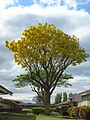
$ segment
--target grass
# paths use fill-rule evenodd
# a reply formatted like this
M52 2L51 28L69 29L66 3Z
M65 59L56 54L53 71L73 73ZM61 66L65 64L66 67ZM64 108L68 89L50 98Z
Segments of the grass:
M36 120L76 120L74 119L65 119L63 116L63 118L59 116L48 116L42 115L38 115L36 118ZM78 120L79 120L79 119L78 118Z
M0 114L0 120L36 120L36 116L32 114L26 114L12 113L2 113L4 114Z
M32 114L29 113L29 114L15 113L3 113L1 114L0 112L0 120L76 120L74 119L68 119L62 118L59 116L50 116L40 115L36 115L36 116Z

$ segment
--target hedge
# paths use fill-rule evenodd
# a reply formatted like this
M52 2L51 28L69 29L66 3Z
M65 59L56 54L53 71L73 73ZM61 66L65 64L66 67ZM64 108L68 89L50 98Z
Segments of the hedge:
M31 107L31 109L32 113L37 115L42 114L44 114L44 110L46 110L42 107ZM50 108L51 113L52 112L56 112L56 108Z
M72 117L79 118L83 119L90 120L90 106L79 106L77 107L72 107L68 108L68 114Z
M33 114L39 115L40 114L44 114L44 108L40 107L32 107L31 109Z

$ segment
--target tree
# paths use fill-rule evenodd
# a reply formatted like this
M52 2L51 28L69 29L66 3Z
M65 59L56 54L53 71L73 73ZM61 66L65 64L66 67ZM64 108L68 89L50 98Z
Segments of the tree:
M67 93L65 92L63 92L63 101L67 101Z
M41 98L41 96L40 98L37 94L37 96L34 96L32 100L36 103L39 104L43 104L43 102Z
M71 98L74 94L73 93L69 93L69 98Z
M55 97L55 104L61 103L62 97L62 93L57 93Z
M35 76L32 77L34 77L32 80L31 75L28 71L28 73L22 74L20 74L20 75L16 77L17 78L12 81L16 83L15 86L19 88L20 87L29 86L27 85L31 86L32 91L37 93L37 97L36 95L33 99L36 103L40 103L44 104L44 93L41 86L34 82L33 79L35 79ZM62 85L66 87L68 86L72 86L70 85L72 84L68 83L68 79L73 79L72 75L71 75L64 73L63 73L61 77L60 78L60 79L57 83L57 87L61 87ZM41 77L43 77L44 79L45 75L43 70L41 70L41 74L42 72ZM58 102L60 102L60 98L58 96Z
M74 93L69 93L69 98L71 98L77 94L77 93L72 94Z
M6 41L6 46L8 49L14 53L14 58L16 63L26 69L30 72L30 76L33 82L33 84L37 84L39 86L43 93L44 103L45 110L45 114L49 115L50 113L50 98L59 80L60 81L63 83L62 80L62 75L67 68L72 65L75 66L85 61L88 56L88 55L83 48L81 48L79 43L79 39L74 36L71 36L65 33L61 30L57 29L53 24L49 24L49 26L46 22L43 26L40 22L37 26L32 26L28 29L23 32L21 37L22 38L17 41L13 40L10 42ZM42 77L42 75L44 72L44 77Z

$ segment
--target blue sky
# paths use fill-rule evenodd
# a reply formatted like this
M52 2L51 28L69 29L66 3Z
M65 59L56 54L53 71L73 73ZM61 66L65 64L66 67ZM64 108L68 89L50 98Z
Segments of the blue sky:
M59 5L63 6L67 3L69 4L70 3L71 5L70 4L71 7L68 9L73 9L73 6L74 5L76 4L77 8L75 9L79 10L82 9L90 13L90 0L14 0L14 5L9 5L8 7L21 5L22 6L30 6L34 4L37 4L45 6L44 7L48 6L48 2L50 6L51 5L52 6L53 5L57 5L55 4L59 3ZM72 3L74 4L72 6ZM67 2L68 1L69 1L71 2Z
M32 98L36 94L31 91L30 87L20 88L15 88L14 84L12 81L18 75L25 72L24 69L23 69L14 62L13 55L10 51L8 51L4 44L5 44L5 40L9 40L10 41L14 39L17 40L21 37L21 33L32 25L37 25L40 21L43 25L46 22L50 24L54 24L57 28L61 29L68 34L77 36L80 40L80 45L85 49L88 54L90 54L90 4L90 0L0 0L0 51L0 84L4 86L10 90L14 93L12 97L8 95L2 97L5 98L18 100L21 100L25 102L32 102ZM69 82L72 83L72 87L66 88L63 87L55 89L55 90L52 96L52 102L54 99L55 95L59 92L66 92L71 93L69 92L77 93L81 92L85 90L90 89L90 58L88 58L87 62L85 62L80 65L76 67L68 67L67 72L73 75L74 79Z

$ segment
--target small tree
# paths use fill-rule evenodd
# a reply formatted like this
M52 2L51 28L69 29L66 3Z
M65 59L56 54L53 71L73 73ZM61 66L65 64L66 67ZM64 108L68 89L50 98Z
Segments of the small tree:
M57 95L55 97L55 104L61 103L62 95L62 93L57 93Z
M62 84L62 80L61 78L64 71L71 65L75 66L85 61L88 56L83 48L80 47L78 38L77 38L74 36L70 36L62 31L62 30L57 29L53 24L49 24L49 26L47 23L43 25L40 23L39 22L38 26L32 26L28 29L23 32L21 39L20 39L17 41L14 40L9 43L10 42L6 41L6 47L11 51L14 53L14 57L15 61L17 64L22 66L22 68L26 68L30 73L31 78L33 82L34 83L38 85L42 90L44 94L43 93L44 100L45 114L49 115L50 113L50 98L59 80ZM41 70L43 70L45 75L43 79Z
M74 93L70 93L68 97L70 98L76 95L77 93L72 94Z
M69 98L70 98L75 94L70 93L69 94Z
M63 92L63 101L67 101L67 93L65 92Z

